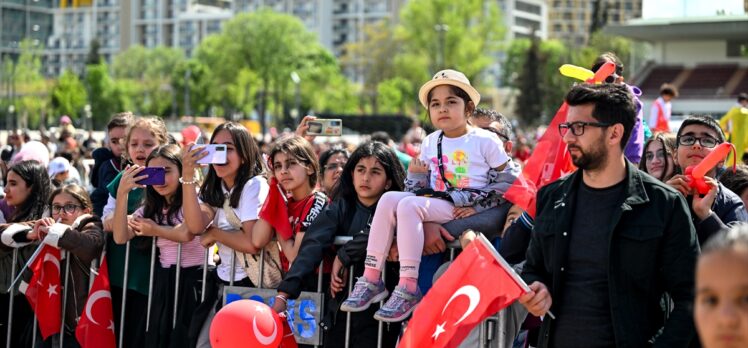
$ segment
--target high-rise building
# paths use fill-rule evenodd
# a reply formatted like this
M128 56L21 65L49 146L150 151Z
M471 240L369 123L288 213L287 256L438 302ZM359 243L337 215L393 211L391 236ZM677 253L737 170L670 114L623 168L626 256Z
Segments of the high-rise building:
M51 34L53 30L53 19L54 7L53 0L39 0L35 1L17 0L0 0L0 55L16 57L20 52L20 45L23 40L27 38L33 41L32 43L41 47L46 44L46 40Z
M502 11L504 18L504 24L507 29L506 38L507 41L516 38L530 38L534 31L537 38L546 39L548 35L548 10L547 1L543 0L499 0L499 5Z
M598 24L621 24L630 19L642 17L642 0L553 0L548 3L550 5L548 18L549 24L549 38L559 39L573 45L579 46L584 45L588 42L593 19L597 18ZM596 5L599 9L596 17L595 10Z

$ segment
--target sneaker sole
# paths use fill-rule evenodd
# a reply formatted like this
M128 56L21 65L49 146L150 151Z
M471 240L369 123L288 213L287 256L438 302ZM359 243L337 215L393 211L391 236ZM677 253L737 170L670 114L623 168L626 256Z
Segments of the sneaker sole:
M417 303L415 306L414 306L408 311L397 317L387 318L389 317L384 317L380 315L379 311L377 311L374 315L374 319L384 322L392 323L401 322L403 321L410 316L415 309L418 305Z
M383 301L389 294L388 290L384 290L383 292L374 296L371 300L360 307L352 307L345 304L345 303L341 305L340 310L346 312L361 312L366 310L374 303Z

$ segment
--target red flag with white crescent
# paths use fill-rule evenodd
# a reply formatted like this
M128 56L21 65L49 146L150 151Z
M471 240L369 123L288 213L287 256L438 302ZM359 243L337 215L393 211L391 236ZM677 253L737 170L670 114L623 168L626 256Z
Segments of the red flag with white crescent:
M112 303L107 263L104 256L103 261L89 293L84 309L76 329L76 337L82 348L116 348L116 343L114 327Z
M61 255L60 250L49 245L45 245L39 255L34 261L30 268L33 273L32 277L26 290L25 295L36 315L42 337L45 339L52 335L60 332L61 323L61 304L62 290L60 272L61 268L60 265Z
M509 201L519 206L534 218L536 209L536 196L539 189L543 186L563 176L572 172L576 169L573 164L568 150L558 130L558 125L566 121L568 105L564 102L555 115L545 132L541 137L524 167L521 174L507 191L503 197Z
M282 188L275 177L272 177L269 184L270 190L259 213L259 217L268 222L284 240L286 240L292 237L293 233L289 219L287 200Z
M465 248L428 292L416 309L399 344L398 348L424 348L457 347L473 328L483 320L511 304L528 290L527 286L508 264L498 254L484 237L481 236Z

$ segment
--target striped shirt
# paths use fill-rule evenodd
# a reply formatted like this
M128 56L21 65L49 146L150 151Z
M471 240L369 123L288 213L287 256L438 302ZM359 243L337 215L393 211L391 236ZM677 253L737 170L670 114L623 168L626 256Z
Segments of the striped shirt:
M200 243L200 237L196 235L192 241L182 243L181 261L180 263L182 268L187 267L199 266L203 264L205 259L205 249ZM178 247L180 243L162 237L158 237L156 242L159 249L159 260L162 267L167 268L177 264ZM172 222L176 224L182 223L184 220L183 210L181 208ZM141 207L132 214L133 217L143 217L143 207ZM165 215L167 211L164 209L163 214ZM167 221L164 215L164 221Z

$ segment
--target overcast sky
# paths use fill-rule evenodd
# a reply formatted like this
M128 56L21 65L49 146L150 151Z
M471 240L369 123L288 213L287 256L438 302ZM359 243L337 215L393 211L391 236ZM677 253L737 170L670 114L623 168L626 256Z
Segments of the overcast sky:
M705 16L715 15L717 11L723 9L728 14L744 14L744 0L710 0L706 1L702 0L643 0L643 18L657 18Z

